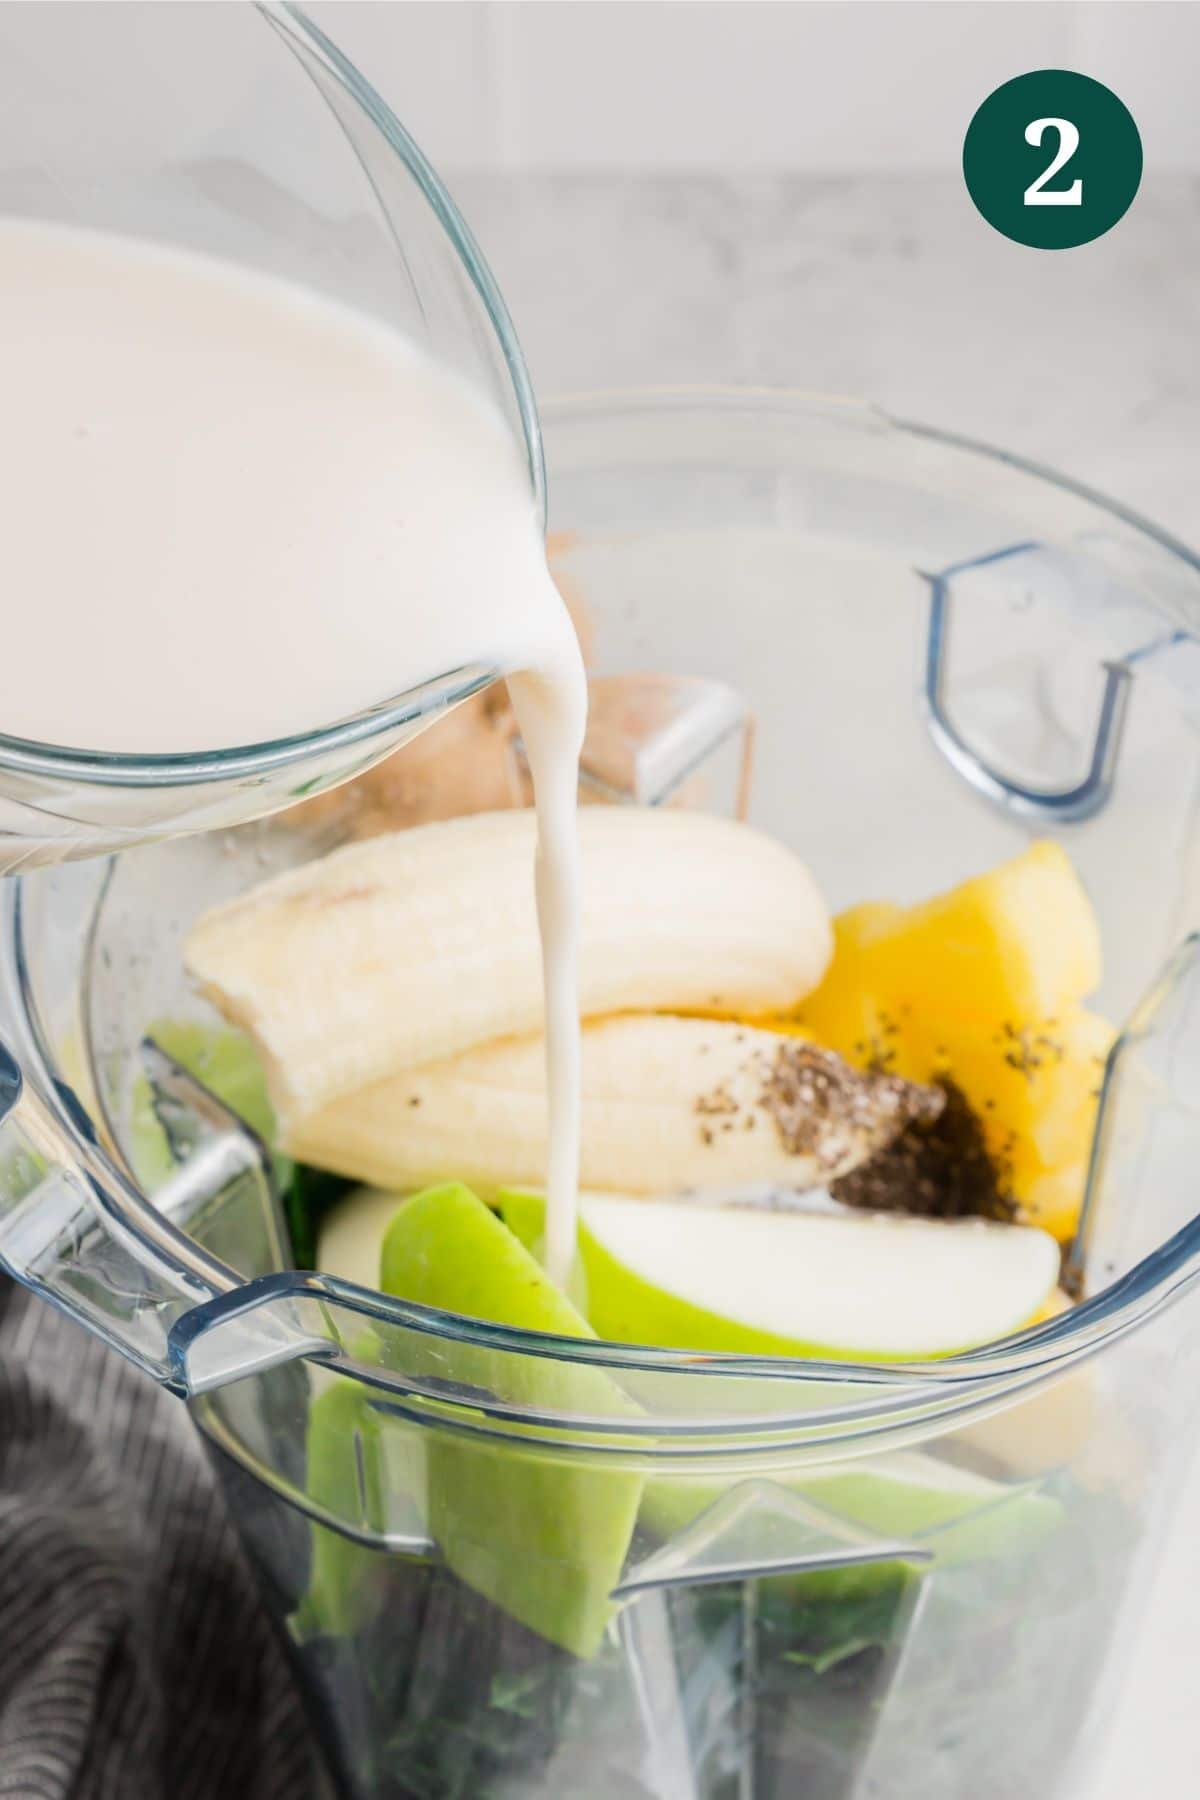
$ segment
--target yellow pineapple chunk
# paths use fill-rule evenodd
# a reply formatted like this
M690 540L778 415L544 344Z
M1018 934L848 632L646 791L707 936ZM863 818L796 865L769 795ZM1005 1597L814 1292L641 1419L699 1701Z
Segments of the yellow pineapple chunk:
M833 921L834 952L821 985L804 1000L795 1017L815 1040L859 1065L884 1061L883 999L871 977L869 955L871 943L906 917L903 909L892 904L867 902L846 910Z
M1031 1165L1015 1174L1013 1190L1023 1221L1040 1227L1062 1242L1072 1237L1077 1226L1084 1195L1088 1163L1084 1161L1041 1170Z
M999 1162L1008 1162L1014 1171L1028 1163L1042 1168L1086 1160L1093 1132L1104 1063L1115 1032L1100 1016L1075 1006L1050 1019L1016 1027L1010 1025L986 1036L963 1031L955 1022L947 1029L944 1053L935 1063L935 1070L958 1083L980 1120L990 1149Z
M911 909L873 902L849 909L834 922L835 953L823 982L788 1021L763 1021L810 1036L858 1065L879 1065L910 1079L954 1081L979 1119L1002 1189L1012 1193L1024 1216L1063 1237L1071 1235L1078 1214L1105 1058L1114 1036L1108 1023L1079 1004L1100 979L1099 930L1089 902L1066 854L1052 842L1038 842L1021 856Z
M953 1018L971 1022L978 1031L1052 1018L1069 1003L1081 1000L1098 985L1101 973L1099 930L1092 908L1066 853L1052 841L1039 841L1018 857L902 913L890 927L873 932L863 951L873 987L899 1013L910 1011L940 1025Z

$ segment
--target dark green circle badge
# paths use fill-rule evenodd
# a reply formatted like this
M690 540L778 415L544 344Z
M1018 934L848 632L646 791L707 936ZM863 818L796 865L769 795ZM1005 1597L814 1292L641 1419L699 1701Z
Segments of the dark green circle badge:
M997 231L1023 245L1046 249L1074 248L1099 238L1121 219L1137 193L1144 163L1139 129L1123 102L1105 85L1075 71L1048 69L1028 73L1002 84L977 108L963 146L963 177L976 208Z

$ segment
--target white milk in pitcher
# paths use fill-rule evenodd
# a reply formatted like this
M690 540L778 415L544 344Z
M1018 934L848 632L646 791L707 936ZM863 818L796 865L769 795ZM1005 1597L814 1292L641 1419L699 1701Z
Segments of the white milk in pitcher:
M530 760L539 824L537 899L543 946L550 1115L547 1266L561 1280L572 1255L579 1121L574 808L586 689L575 632L548 571L522 449L497 408L386 326L300 288L187 252L35 221L0 221L0 476L5 647L0 733L80 750L139 753L203 752L312 731L470 663L504 669Z

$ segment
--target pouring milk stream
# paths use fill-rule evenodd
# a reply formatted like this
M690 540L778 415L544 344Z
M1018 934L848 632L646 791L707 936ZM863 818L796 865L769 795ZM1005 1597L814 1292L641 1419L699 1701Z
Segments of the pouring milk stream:
M576 970L578 878L574 809L587 691L575 630L549 574L521 447L489 401L385 325L300 287L174 248L38 222L0 221L0 489L4 494L7 655L0 728L9 736L95 752L192 753L250 745L318 728L471 663L504 670L530 763L538 822L536 897L542 942L550 1131L546 1266L561 1281L574 1253L579 1127L579 1031Z

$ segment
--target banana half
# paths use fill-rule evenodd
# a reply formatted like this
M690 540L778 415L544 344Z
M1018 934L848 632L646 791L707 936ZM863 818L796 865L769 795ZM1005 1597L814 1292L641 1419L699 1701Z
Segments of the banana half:
M895 1078L863 1074L811 1044L728 1022L671 1016L627 1015L590 1022L583 1031L582 1187L644 1195L774 1184L799 1189L823 1186L870 1157L913 1120L937 1117L941 1094ZM547 1154L548 1118L542 1039L506 1040L393 1076L291 1121L285 1131L286 1148L300 1159L382 1188L405 1191L456 1178L489 1195L504 1186L541 1183Z
M437 822L355 844L270 881L201 917L186 940L185 961L190 974L226 1018L252 1035L265 1063L272 1100L285 1137L295 1144L332 1104L402 1071L448 1060L497 1040L532 1036L543 1028L542 974L533 889L535 822L530 811L512 810ZM827 910L807 869L789 849L740 822L697 813L613 805L581 810L578 821L583 873L579 1002L584 1018L632 1010L761 1013L787 1009L816 986L830 958L833 942ZM493 1066L520 1089L538 1053L508 1049ZM542 1141L540 1101L530 1093L521 1140ZM469 1148L471 1127L460 1112L455 1135L460 1152ZM402 1098L405 1127L422 1105L435 1112L432 1089L411 1110ZM665 1041L646 1035L646 1061L662 1059ZM460 1162L454 1172L469 1180L473 1170ZM472 1083L459 1076L459 1100Z

